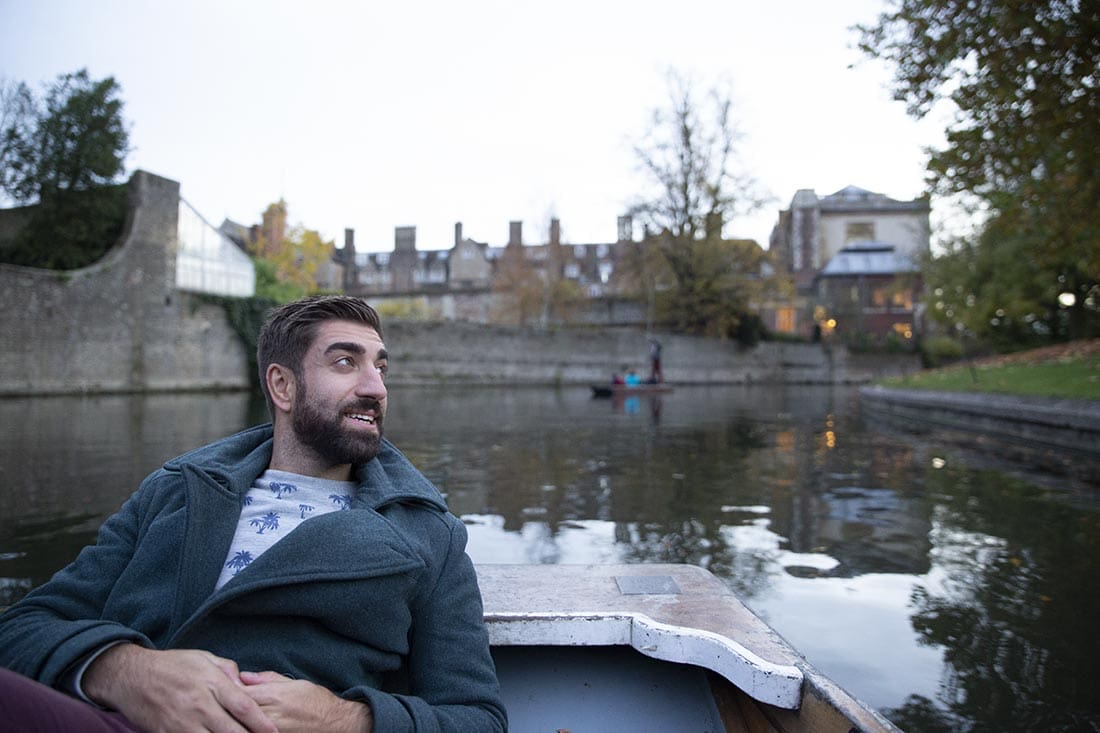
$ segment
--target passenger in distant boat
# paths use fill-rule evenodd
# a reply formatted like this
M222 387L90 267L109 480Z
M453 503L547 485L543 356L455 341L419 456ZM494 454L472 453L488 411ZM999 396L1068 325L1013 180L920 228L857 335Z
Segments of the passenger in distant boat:
M612 378L612 384L617 386L625 384L625 379L623 375L624 372L627 371L627 367L624 365L620 371L613 373Z
M626 375L625 380L625 386L637 386L641 384L641 380L634 369L629 369Z
M100 529L97 543L0 617L0 716L0 720L17 731L247 731L251 733L342 731L504 731L506 721L463 522L448 512L441 494L383 435L388 361L379 315L362 300L345 296L315 296L278 308L262 329L257 350L261 381L273 420L166 462Z

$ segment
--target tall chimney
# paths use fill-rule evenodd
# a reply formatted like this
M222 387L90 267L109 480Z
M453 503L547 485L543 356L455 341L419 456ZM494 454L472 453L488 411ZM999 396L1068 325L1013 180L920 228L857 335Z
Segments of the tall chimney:
M632 217L629 215L618 216L617 225L618 223L618 241L621 242L633 241L633 224Z
M522 246L522 221L511 221L509 225L509 237L508 246Z
M343 284L344 292L350 292L355 288L357 279L357 269L354 236L354 229L350 228L345 228L345 243L342 255L343 273Z
M395 252L414 252L416 249L416 226L399 226L395 228Z
M462 233L462 222L456 222L454 226L454 246L457 247L462 243L463 236Z

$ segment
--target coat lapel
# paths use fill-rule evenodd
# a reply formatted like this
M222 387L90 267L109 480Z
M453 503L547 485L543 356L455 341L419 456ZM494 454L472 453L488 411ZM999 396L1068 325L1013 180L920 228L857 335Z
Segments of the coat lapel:
M179 584L173 621L174 626L180 625L210 597L225 561L241 512L240 495L220 484L204 473L186 464L182 467L187 495L187 525L180 557Z

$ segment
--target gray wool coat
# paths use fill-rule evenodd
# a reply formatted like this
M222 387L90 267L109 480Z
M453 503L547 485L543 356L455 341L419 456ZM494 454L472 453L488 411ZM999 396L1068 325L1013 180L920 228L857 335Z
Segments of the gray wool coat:
M271 462L272 426L255 427L175 458L147 477L135 494L100 529L96 544L0 616L0 665L56 687L71 667L108 642L125 639L155 649L194 648L235 660L241 669L274 671L320 684L344 697L368 702L378 731L498 731L506 729L506 718L483 621L481 600L462 522L447 511L441 493L386 440L378 457L358 469L359 487L351 509L322 515L304 522L215 592L214 587L233 537L245 492Z

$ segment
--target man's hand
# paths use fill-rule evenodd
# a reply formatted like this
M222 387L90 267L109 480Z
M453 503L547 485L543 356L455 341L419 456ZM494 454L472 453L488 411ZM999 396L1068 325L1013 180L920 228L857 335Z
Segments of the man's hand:
M279 733L276 725L247 692L239 677L237 666L234 662L200 650L152 650L128 643L110 648L94 661L85 672L82 683L83 692L95 702L123 713L130 721L149 733L168 733L178 731L210 731L216 733Z
M362 702L342 699L327 689L308 681L290 679L274 672L258 672L240 672L240 678L246 686L245 690L271 720L275 722L280 733L373 733L373 719L369 706Z

